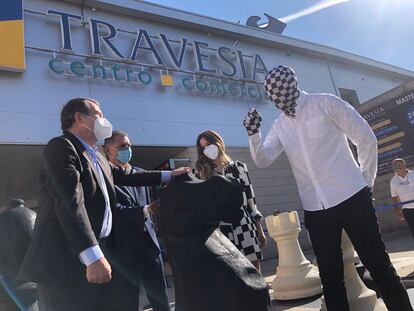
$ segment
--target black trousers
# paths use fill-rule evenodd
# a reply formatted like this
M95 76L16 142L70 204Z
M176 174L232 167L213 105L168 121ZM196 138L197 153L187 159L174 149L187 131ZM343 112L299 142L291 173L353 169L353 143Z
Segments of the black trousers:
M112 261L111 254L106 245L106 239L100 240L100 246L111 265L112 271L112 278L110 282L102 284L96 284L88 283L86 279L86 267L85 270L85 278L81 280L78 284L68 284L64 287L46 286L48 285L38 284L38 294L39 298L38 303L39 307L39 311L116 311L120 310L116 293L119 291L120 284L122 284L122 278L119 271Z
M410 208L403 208L403 214L406 221L410 228L412 234L414 237L414 209Z
M109 283L100 285L96 284L85 284L71 287L70 285L64 288L45 286L38 283L39 307L39 311L115 311L120 310L112 297L113 279Z
M379 287L384 301L389 311L412 311L413 309L406 291L389 258L382 239L371 197L367 188L364 188L355 195L334 207L325 210L309 212L305 210L305 225L309 233L310 237L317 260L327 307L329 311L349 311L349 307L344 282L341 242L342 228L347 233L361 260Z
M133 256L129 253L128 259L123 260L115 255L112 259L119 273L119 277L117 281L116 287L112 293L114 299L116 300L120 310L125 311L137 311L139 306L139 299L141 286L144 287L147 297L154 311L170 311L166 287L162 258L158 251L156 252L153 251L154 245L148 233L145 234L139 246L140 252Z
M112 280L106 284L85 284L72 287L58 288L38 284L39 304L39 311L138 311L139 305L139 298L140 284L136 284L124 276L119 269L113 266ZM160 260L161 259L157 258L143 267L142 271L142 282L147 293L148 298L152 305L154 311L168 311L170 310L166 293L165 283Z
M93 284L87 283L85 273L85 281L72 287L70 283L66 288L60 288L41 285L38 285L39 302L39 311L138 311L139 305L139 296L141 284L144 286L148 298L152 305L153 311L170 311L168 300L161 256L152 251L148 251L153 244L148 233L139 246L141 251L141 255L131 262L131 260L127 263L114 254L104 243L99 243L112 268L112 277L111 281L105 284Z

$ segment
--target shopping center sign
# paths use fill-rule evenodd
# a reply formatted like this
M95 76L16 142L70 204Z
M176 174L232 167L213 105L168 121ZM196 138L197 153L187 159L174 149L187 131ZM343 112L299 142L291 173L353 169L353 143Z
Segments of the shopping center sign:
M153 82L154 70L159 72L161 86L173 86L175 77L179 76L181 85L185 90L214 95L245 97L251 99L264 99L263 90L257 81L262 80L268 69L259 54L247 55L234 47L221 46L212 48L208 43L184 38L175 40L162 33L154 35L141 28L136 31L122 31L114 25L106 21L91 18L86 20L81 16L55 10L49 9L46 16L60 21L61 43L61 51L65 56L55 55L49 62L49 69L54 73L60 75L66 74L79 78L113 80L126 83L147 85ZM68 60L68 55L78 56L71 33L76 24L88 24L89 31L85 31L85 36L89 36L90 52L86 61ZM131 49L127 51L123 50L116 38L120 32L131 37Z
M86 20L81 16L51 9L47 9L45 16L60 22L61 42L61 47L60 51L49 50L53 56L49 61L48 66L51 72L58 75L69 75L76 78L111 80L125 83L148 85L154 81L154 69L159 71L161 86L170 87L174 85L174 79L178 77L182 88L188 91L204 94L247 98L260 100L264 99L263 89L260 83L267 71L266 65L259 54L248 55L237 49L237 43L231 48L226 46L212 47L207 43L201 41L184 38L175 40L162 33L154 35L141 28L136 31L123 31L106 21L91 18ZM24 32L22 0L1 0L0 5L0 69L5 70L22 72L26 69L25 58ZM89 37L90 51L87 55L79 54L74 47L71 31L75 24L88 25L89 31L85 31L85 35ZM131 38L131 49L125 53L118 45L117 36L119 32L127 33ZM79 61L79 57L83 57L83 61Z
M177 41L170 40L166 35L161 33L155 36L161 42L162 50L154 42L154 36L150 35L147 30L140 28L131 35L131 50L123 53L116 43L119 30L115 26L108 22L91 18L85 21L81 16L49 9L47 12L48 16L54 16L60 19L61 40L61 50L71 53L76 53L73 47L71 32L71 26L75 23L85 23L89 25L90 47L91 55L100 58L108 57L115 60L130 62L141 64L140 58L143 52L152 54L153 63L148 65L177 70L183 70L183 63L187 50L191 49L194 56L195 68L195 72L220 76L229 78L238 77L242 79L255 81L258 74L265 74L267 70L262 58L257 54L253 54L252 69L249 75L246 60L246 56L241 51L222 46L215 49L215 55L211 55L209 46L207 43L195 40L191 42L185 37L178 41L179 47L178 51L174 51L174 47L171 42L177 43ZM224 66L219 67L211 66L212 62L209 60L214 57ZM106 56L104 51L110 52Z

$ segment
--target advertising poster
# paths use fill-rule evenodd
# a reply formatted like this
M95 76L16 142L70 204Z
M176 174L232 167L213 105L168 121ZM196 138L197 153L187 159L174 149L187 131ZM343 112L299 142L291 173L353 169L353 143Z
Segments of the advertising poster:
M406 161L409 168L414 167L414 92L411 91L395 98L384 104L378 106L362 115L370 125L378 140L378 176L392 172L391 167L391 161L396 158L402 158Z

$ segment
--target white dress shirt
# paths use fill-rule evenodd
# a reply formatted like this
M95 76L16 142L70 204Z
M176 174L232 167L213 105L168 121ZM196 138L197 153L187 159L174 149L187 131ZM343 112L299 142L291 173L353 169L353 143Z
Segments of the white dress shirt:
M404 178L396 174L391 180L390 184L391 192L392 197L398 197L401 202L411 201L414 200L414 171L409 170ZM402 206L402 208L410 208L410 209L414 208L414 203L407 203Z
M112 215L110 203L109 196L106 184L101 167L97 159L97 155L98 149L96 146L90 146L88 143L78 136L76 136L82 144L89 155L91 159L94 164L99 176L99 183L100 183L105 202L105 206L104 213L103 222L99 238L100 239L108 237L111 231L112 227ZM95 262L104 257L104 255L99 245L94 245L84 250L79 254L79 258L82 263L87 266Z
M282 113L273 123L264 141L262 140L260 132L249 137L251 155L257 166L262 168L270 165L284 150L290 162L304 209L308 211L315 211L329 208L337 205L367 186L372 187L376 176L377 168L377 139L368 124L353 107L336 96L328 94L308 94L302 91L297 103L296 112L296 118L291 118ZM347 138L357 147L359 164L355 161L348 143Z

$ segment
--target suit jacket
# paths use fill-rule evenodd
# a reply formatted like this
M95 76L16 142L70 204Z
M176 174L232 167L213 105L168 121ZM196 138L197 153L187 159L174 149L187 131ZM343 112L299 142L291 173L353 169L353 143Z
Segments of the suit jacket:
M139 218L131 219L133 218L117 217L113 223L113 229L116 237L114 243L116 256L121 259L123 264L134 265L138 265L140 261L145 257L156 258L160 253L159 245L152 221L150 217L145 219ZM150 204L148 189L145 187L136 187L115 185L117 203L116 208L124 210L129 209L137 209L142 211L145 205ZM133 167L134 171L143 171L142 169ZM127 171L131 171L130 167Z
M94 163L82 144L76 137L69 132L65 132L62 136L54 138L46 145L42 156L40 178L39 182L38 213L31 243L22 266L21 273L31 281L52 286L72 286L79 283L86 284L85 267L78 258L80 252L98 243L104 217L105 203L99 176ZM149 172L132 174L119 167L111 165L104 156L98 153L97 158L103 173L110 201L113 218L119 217L120 212L124 218L143 218L142 210L120 210L114 208L116 203L114 183L133 186L161 184L161 172ZM110 238L105 240L110 249L116 237L111 233Z

